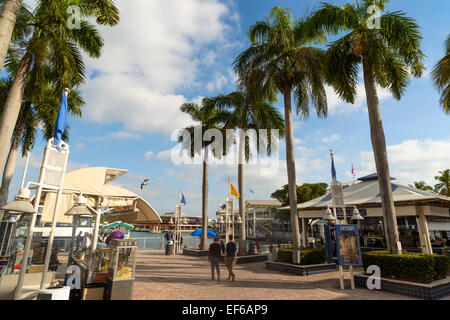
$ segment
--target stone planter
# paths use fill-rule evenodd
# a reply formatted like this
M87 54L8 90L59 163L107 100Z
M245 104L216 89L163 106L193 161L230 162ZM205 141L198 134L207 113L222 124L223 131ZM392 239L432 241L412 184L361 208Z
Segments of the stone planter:
M208 256L209 254L209 250L201 250L193 248L184 248L183 251L183 255L196 256Z
M259 254L261 255L256 255L238 256L236 263L237 264L243 264L247 263L260 262L267 261L268 259L268 254ZM225 261L224 256L221 256L221 257L220 261L223 262Z
M381 283L381 291L383 291L428 300L436 300L446 296L450 295L450 277L427 284L383 278L380 279ZM355 287L360 288L367 288L367 280L370 276L364 274L354 275L355 281Z
M302 276L306 276L313 273L318 273L325 272L336 271L337 267L335 263L330 264L324 263L326 264L304 265L297 265L289 263L280 262L274 261L266 261L265 266L266 269L273 270L285 273L289 273L298 275Z

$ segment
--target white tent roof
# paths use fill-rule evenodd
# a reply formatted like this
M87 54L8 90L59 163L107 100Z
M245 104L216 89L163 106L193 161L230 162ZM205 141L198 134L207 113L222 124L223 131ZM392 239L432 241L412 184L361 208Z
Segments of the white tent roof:
M357 179L361 182L350 185L343 189L345 205L348 207L353 206L363 207L366 206L381 206L381 197L379 189L379 184L376 175L371 175ZM423 191L412 187L403 185L395 181L391 181L394 203L417 203L430 204L434 203L446 207L450 208L450 197L442 196L432 192ZM326 209L328 205L333 205L331 191L323 196L301 204L297 206L299 210L316 209ZM279 210L287 210L291 207L284 207Z
M119 186L108 184L118 177L128 172L127 170L116 169L112 169L104 167L90 167L66 173L64 181L64 189L72 189L81 190L91 206L95 208L97 198L101 197L100 208L110 208L114 210L113 215L110 222L118 220L128 223L160 223L161 220L157 212L146 201L136 194ZM44 206L42 214L41 221L46 222L51 222L56 200L56 193L43 192ZM65 216L64 213L73 206L74 200L72 194L64 194L61 200L57 221L61 223L72 223L72 217Z

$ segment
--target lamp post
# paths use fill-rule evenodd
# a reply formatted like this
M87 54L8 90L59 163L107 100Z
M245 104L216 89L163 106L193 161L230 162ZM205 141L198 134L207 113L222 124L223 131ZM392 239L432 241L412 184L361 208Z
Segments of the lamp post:
M20 271L18 282L16 288L15 295L15 299L20 298L22 288L24 280L25 273L27 268L29 252L37 213L38 201L35 201L34 208L30 201L30 191L28 187L21 189L19 193L15 198L15 200L5 205L0 209L6 212L16 214L31 214L30 224L28 230L27 236L24 247L24 252L22 261Z
M74 248L73 248L76 231L80 217L90 217L98 213L94 209L88 206L86 198L81 194L76 198L74 205L63 215L68 216L72 216L73 220L72 224L73 226L71 244L69 251L68 266L72 263L73 252Z

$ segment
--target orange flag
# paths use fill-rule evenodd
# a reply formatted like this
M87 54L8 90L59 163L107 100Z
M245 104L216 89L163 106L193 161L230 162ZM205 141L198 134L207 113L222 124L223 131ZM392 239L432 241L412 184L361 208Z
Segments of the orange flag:
M235 196L238 201L240 196L240 194L239 193L234 186L230 183L230 194Z

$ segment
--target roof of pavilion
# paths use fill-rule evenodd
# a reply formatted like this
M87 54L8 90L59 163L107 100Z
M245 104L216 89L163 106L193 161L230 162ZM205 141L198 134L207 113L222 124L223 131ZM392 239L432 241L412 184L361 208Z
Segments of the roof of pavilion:
M357 183L351 184L343 189L345 206L371 207L381 207L381 197L377 174L372 174L367 176L359 178ZM410 186L403 185L395 181L395 178L391 178L391 186L395 205L435 205L450 208L450 198L431 192L420 190ZM323 196L317 198L304 203L298 204L298 209L303 210L326 209L328 205L333 205L331 191ZM291 208L288 206L279 209L282 210L287 210Z

